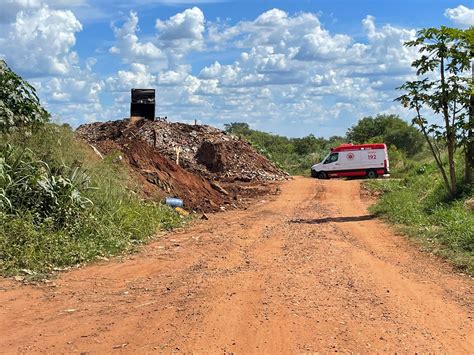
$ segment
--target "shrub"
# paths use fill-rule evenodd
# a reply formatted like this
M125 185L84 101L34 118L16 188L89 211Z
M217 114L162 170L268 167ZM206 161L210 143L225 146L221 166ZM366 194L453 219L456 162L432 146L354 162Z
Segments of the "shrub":
M0 191L2 191L2 200L0 206L0 212L7 214L16 214L29 213L37 223L41 223L46 219L52 220L57 228L63 228L69 223L73 222L92 202L84 196L84 192L90 188L90 177L78 167L71 168L64 165L51 167L48 163L35 158L31 149L14 147L9 144L0 148Z
M464 192L458 198L453 200L450 196L437 171L433 162L429 163L414 164L401 180L374 180L365 182L367 188L383 192L381 198L372 208L373 212L396 224L403 232L419 241L429 249L438 254L448 258L457 266L474 275L474 215L465 205L464 201L472 196L472 186L459 185L459 190Z
M8 135L8 144L1 147L0 158L0 198L3 204L0 214L0 272L8 275L26 269L34 273L47 273L56 267L64 267L91 260L98 257L115 255L121 252L134 249L136 245L145 242L159 230L168 230L184 222L176 212L164 205L142 200L131 182L127 169L113 154L102 160L95 156L86 145L75 139L71 127L48 124L34 131L31 135L26 137L18 132Z
M34 88L11 70L8 66L5 61L0 59L0 133L5 133L14 129L30 129L35 126L47 122L49 119L50 115L40 104Z

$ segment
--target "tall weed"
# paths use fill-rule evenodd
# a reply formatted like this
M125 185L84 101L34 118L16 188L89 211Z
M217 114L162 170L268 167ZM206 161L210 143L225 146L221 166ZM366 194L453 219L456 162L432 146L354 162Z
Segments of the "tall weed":
M10 275L26 269L33 273L46 273L57 267L64 267L91 260L98 257L115 255L149 239L159 230L168 230L184 222L175 211L161 204L143 201L135 190L125 166L112 155L102 160L95 156L87 146L75 138L69 126L59 126L50 124L41 128L29 136L17 134L5 136L7 144L0 147L0 273Z
M460 184L459 189L461 193L456 200L451 199L433 163L415 164L411 170L407 171L404 178L399 180L374 180L365 182L366 187L371 190L376 190L383 193L380 199L372 208L372 212L383 217L400 227L405 233L421 242L429 249L440 255L448 258L460 268L474 275L474 214L465 206L465 200L473 196L473 187Z

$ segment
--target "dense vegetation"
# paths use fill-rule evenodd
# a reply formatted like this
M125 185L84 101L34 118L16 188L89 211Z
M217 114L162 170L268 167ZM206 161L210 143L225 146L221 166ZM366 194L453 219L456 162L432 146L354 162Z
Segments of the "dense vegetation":
M22 272L32 275L37 275L99 257L113 255L128 249L154 235L157 229L168 229L181 223L179 216L172 210L163 205L143 202L137 195L125 168L116 157L111 156L101 160L84 144L76 139L70 127L46 123L49 116L39 103L32 88L10 71L4 63L3 70L15 79L8 89L0 89L0 115L2 128L0 150L0 273L11 274Z
M343 143L367 143L384 142L388 145L390 159L395 176L409 167L410 163L406 158L413 158L424 151L424 142L423 137L419 131L396 115L378 115L374 117L364 117L349 129L345 137L333 136L328 139L317 137L312 134L301 138L289 138L251 129L247 123L233 123L225 125L225 131L247 140L258 150L282 168L292 174L309 175L311 166L322 161L326 155L330 152L330 148L337 146Z
M344 142L344 137L335 136L328 139L318 138L311 134L302 138L290 138L256 130L251 129L247 123L237 122L224 125L226 132L240 137L250 142L257 150L275 163L280 167L293 175L302 174L309 175L310 167L316 163L321 161L328 153L330 148Z
M374 118L369 116L361 119L352 127L347 131L347 141L358 144L369 143L384 142L388 146L401 152L408 157L412 157L421 151L424 144L424 140L422 135L418 130L396 115L390 114L388 115L378 115Z
M436 164L431 158L428 163L418 162L413 162L403 179L377 180L366 181L365 185L371 190L380 191L382 195L378 202L371 208L373 212L393 223L405 234L420 242L425 248L451 260L455 265L474 276L474 202L472 198L474 191L473 185L463 184L458 185L459 194L456 199L452 199L437 170ZM460 155L457 162L462 163ZM461 181L460 175L457 181Z

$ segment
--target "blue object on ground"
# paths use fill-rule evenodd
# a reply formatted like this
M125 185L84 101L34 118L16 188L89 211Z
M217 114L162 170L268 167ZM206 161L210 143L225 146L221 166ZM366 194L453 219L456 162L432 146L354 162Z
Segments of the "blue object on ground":
M167 197L165 201L165 204L169 206L174 208L177 207L183 207L183 200L178 198L173 198Z

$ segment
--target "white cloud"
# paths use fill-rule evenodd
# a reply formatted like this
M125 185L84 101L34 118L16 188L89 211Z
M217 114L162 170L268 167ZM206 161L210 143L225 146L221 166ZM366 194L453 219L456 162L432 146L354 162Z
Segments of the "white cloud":
M163 71L159 73L157 80L158 85L167 86L173 86L182 84L188 75L188 74L187 70L182 70L184 69L179 67L174 70Z
M398 73L401 71L408 73L412 72L411 64L418 54L417 48L404 46L405 42L412 40L416 38L416 29L409 29L397 28L390 25L385 25L379 29L376 26L374 16L367 16L362 22L368 38L368 45L363 45L356 48L358 54L358 58L352 50L350 56L351 60L355 60L364 65L360 68L362 73L372 73L376 72L393 73Z
M196 7L193 7L171 17L167 21L156 20L156 27L159 32L159 38L164 41L187 40L193 40L200 41L203 39L204 25L204 15L200 9Z
M172 69L176 66L181 64L184 57L191 51L198 51L204 49L204 32L205 28L203 12L198 7L193 7L175 15L164 21L157 19L155 26L158 32L158 38L160 46L166 53L168 57L168 66Z
M152 87L157 89L157 114L179 120L195 119L212 124L244 120L259 128L265 128L269 122L277 130L294 121L294 134L298 134L320 122L336 122L384 111L393 107L394 88L414 74L410 64L417 55L416 49L403 47L403 42L415 38L416 30L376 24L374 17L368 16L362 20L363 38L357 41L347 33L335 33L325 28L315 13L290 13L277 9L266 11L252 20L240 21L230 26L227 21L207 22L203 12L197 7L189 8L166 19L157 19L155 25L156 33L140 33L138 13L131 11L123 23L111 26L116 40L108 46L110 52L80 62L74 47L77 33L83 27L71 11L55 9L67 0L50 0L48 6L38 0L5 0L15 4L18 12L13 20L0 26L0 51L12 66L23 74L47 76L35 80L41 97L49 108L58 116L76 123L84 120L120 118L128 114L129 90L134 87ZM94 72L97 59L102 67L114 56L122 62L114 74L101 75ZM82 8L89 6L84 0L74 0ZM101 100L105 95L112 104L102 105ZM203 61L211 64L197 66Z
M42 85L42 92L46 97L48 102L63 102L86 103L99 103L99 94L103 88L102 82L96 81L94 77L84 74L81 76L62 78L55 77L44 81Z
M113 26L116 43L109 50L110 53L119 55L124 63L140 63L147 64L152 71L157 71L167 67L172 70L183 64L183 60L190 51L202 50L204 47L204 15L199 8L193 7L175 15L164 21L157 19L155 25L157 32L154 38L146 42L140 41L138 35L139 29L138 24L139 20L137 12L131 11L128 18L121 27Z
M76 42L75 33L82 30L82 26L71 11L53 10L44 4L39 10L29 11L20 11L16 16L15 22L9 24L0 36L0 55L6 58L7 62L11 63L14 68L25 73L40 75L63 75L68 73L74 65L78 64L78 57L76 52L72 50Z
M161 50L151 42L140 43L136 33L139 30L138 25L139 20L136 12L131 11L127 20L121 28L113 26L114 34L117 40L117 43L109 49L110 53L115 54L120 54L123 61L130 63L143 61L158 60L163 59L164 56Z
M297 121L308 124L323 120L340 119L377 113L392 105L392 101L396 94L394 89L414 74L410 64L417 56L416 48L406 48L403 43L416 37L416 30L399 28L389 25L377 27L374 16L367 16L361 23L366 32L366 39L359 43L346 34L331 33L322 26L315 14L301 13L291 16L283 11L275 9L264 13L252 21L243 21L231 26L221 22L208 24L208 42L212 50L241 49L240 53L231 64L224 64L219 60L201 69L198 78L203 81L211 79L216 90L214 96L204 97L219 117L227 120L236 119L256 122L260 116L281 124L292 117Z
M327 60L336 59L345 53L351 41L351 37L344 35L338 35L331 37L327 31L319 27L314 29L312 33L309 33L303 36L303 42L295 57L296 59L305 60Z
M153 87L156 81L156 77L150 73L149 68L147 65L140 63L132 63L130 71L123 70L119 70L116 76L112 76L106 79L107 88L111 91L128 91L132 88L140 88Z
M457 24L464 26L474 26L474 9L461 5L457 6L459 7L453 8L449 8L445 10L444 15L451 20Z

